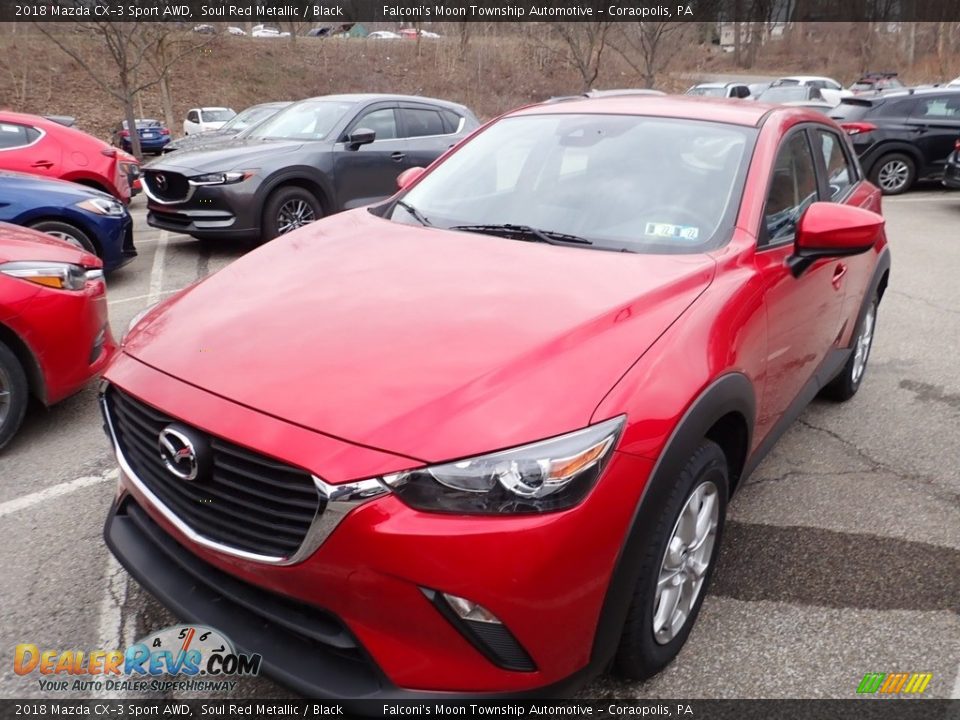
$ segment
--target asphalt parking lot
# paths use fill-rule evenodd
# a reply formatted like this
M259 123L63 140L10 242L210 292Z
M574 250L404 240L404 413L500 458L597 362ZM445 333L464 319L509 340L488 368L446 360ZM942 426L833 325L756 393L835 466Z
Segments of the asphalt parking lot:
M603 676L582 692L584 697L691 698L852 697L865 672L933 672L925 696L960 698L960 295L960 194L929 187L883 203L894 259L890 287L880 307L877 335L867 377L857 397L843 406L816 400L733 501L721 562L698 623L677 661L653 681L638 685ZM13 672L13 646L28 642L50 649L113 649L176 621L118 568L101 541L101 527L114 490L116 473L95 402L95 390L91 388L49 411L32 407L22 431L0 458L0 694L4 697L65 697L40 691L35 674L24 679ZM109 279L111 321L118 335L139 310L238 258L245 248L224 243L204 243L147 228L142 198L134 202L138 259ZM289 697L290 692L264 678L241 681L233 697Z

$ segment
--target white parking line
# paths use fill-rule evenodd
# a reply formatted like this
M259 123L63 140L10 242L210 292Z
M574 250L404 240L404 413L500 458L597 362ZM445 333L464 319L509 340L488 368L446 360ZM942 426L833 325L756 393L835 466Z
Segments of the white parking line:
M950 699L956 700L960 700L960 666L958 666L957 676L955 682L952 693Z
M109 551L104 576L105 584L105 591L99 607L98 628L98 643L94 647L106 650L119 650L123 651L135 641L134 634L136 623L136 613L125 621L123 611L129 587L129 575ZM116 691L109 691L105 688L101 690L92 689L90 693L91 699L116 697Z
M133 297L120 298L108 301L108 305L113 306L113 305L142 300L154 297L154 294L141 294L143 295L131 296ZM179 291L179 289L160 291L159 296L163 296L175 293Z
M159 240L154 255L150 278L149 293L147 297L149 305L155 304L161 298L164 273L165 256L169 235L166 231L161 230Z
M114 469L106 472L101 475L80 477L74 480L59 484L0 504L0 517L16 513L49 500L68 494L80 489L112 480L116 480L118 476L118 470Z

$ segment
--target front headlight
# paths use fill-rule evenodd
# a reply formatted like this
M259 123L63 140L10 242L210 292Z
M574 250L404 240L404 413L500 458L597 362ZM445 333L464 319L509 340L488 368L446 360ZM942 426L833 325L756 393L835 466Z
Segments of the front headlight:
M194 186L215 185L231 184L240 182L248 178L255 173L251 170L245 170L243 171L236 171L211 173L195 176L189 179L189 183Z
M86 281L104 277L101 270L88 270L78 265L68 263L37 261L18 261L0 264L0 273L47 287L59 289L78 291L84 289Z
M121 216L125 214L125 207L120 203L110 198L92 197L75 204L77 207L95 214L110 216Z
M624 425L624 415L569 434L508 450L445 464L392 474L381 478L405 503L419 511L478 514L537 513L564 510L579 503L596 482L610 457Z

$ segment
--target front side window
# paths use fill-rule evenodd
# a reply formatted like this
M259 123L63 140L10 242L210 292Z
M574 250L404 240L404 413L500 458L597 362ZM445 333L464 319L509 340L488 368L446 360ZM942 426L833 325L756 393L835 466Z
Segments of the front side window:
M232 110L226 109L209 109L201 111L203 122L226 122L235 116L235 114Z
M700 252L727 241L739 201L745 169L756 134L756 129L712 122L625 115L563 114L516 116L499 121L451 155L386 212L393 221L415 224L425 218L431 225L452 229L481 226L520 226L590 241L584 248L656 253Z
M189 122L193 122L195 123L199 122L199 116L197 111L189 111L187 118Z
M828 131L818 130L817 134L826 170L831 200L835 201L845 193L855 182L856 174L847 157L842 147L840 138L834 133Z
M797 224L804 211L817 199L817 189L813 158L804 132L795 132L781 148L777 156L764 211L765 233L764 244L775 243L794 237Z
M356 128L363 128L375 131L375 141L394 139L398 138L395 110L391 108L385 108L372 111L361 117L356 124Z

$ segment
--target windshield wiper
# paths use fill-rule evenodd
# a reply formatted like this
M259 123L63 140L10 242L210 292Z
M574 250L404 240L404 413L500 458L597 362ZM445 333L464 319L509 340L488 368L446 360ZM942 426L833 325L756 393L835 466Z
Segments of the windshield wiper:
M424 226L431 227L432 223L418 209L401 199L396 201L396 205L400 206Z
M555 245L575 244L594 245L591 240L578 236L555 231L540 229L525 225L508 224L485 224L453 226L447 229L469 232L483 233L532 241L537 241Z

